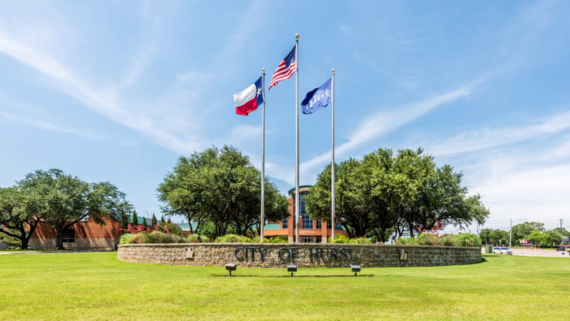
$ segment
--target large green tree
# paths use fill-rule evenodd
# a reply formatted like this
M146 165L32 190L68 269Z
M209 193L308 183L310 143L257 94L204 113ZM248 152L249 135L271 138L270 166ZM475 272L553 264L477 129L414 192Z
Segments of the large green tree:
M19 240L21 249L28 249L29 241L38 224L38 219L35 206L36 204L34 197L24 194L21 190L16 187L9 187L7 188L0 188L0 233Z
M409 230L413 236L415 228L430 230L437 224L451 224L462 227L475 222L483 224L490 212L484 206L479 195L468 196L468 189L461 184L462 174L454 171L449 165L437 168L432 156L425 155L422 149L414 150L407 149L398 151L395 155L390 149L379 149L375 152L365 155L361 161L351 160L337 165L337 175L335 183L336 214L341 224L345 225L351 237L358 236L374 236L379 240L385 242L394 229L401 235L405 230ZM330 164L318 177L317 182L305 199L308 211L312 218L328 219L331 212L331 176Z
M260 223L261 174L250 162L249 158L233 147L225 146L220 149L213 147L189 157L180 157L172 172L168 174L158 188L159 198L165 204L162 209L168 215L183 215L191 222L197 223L197 230L205 223L210 222L214 224L216 236L225 235L231 226L239 234L253 234ZM265 190L265 218L270 221L276 221L284 219L289 216L287 198L279 193L275 185L266 179Z
M117 221L121 220L121 217L130 211L132 207L126 199L126 195L110 182L88 183L74 176L69 175L58 169L51 169L46 171L39 170L29 174L22 180L18 182L19 188L27 194L34 198L37 215L41 222L47 224L55 229L57 234L56 241L56 249L63 249L63 239L64 231L68 230L76 223L89 217L99 224L105 224L103 218L107 216L112 217Z
M335 196L336 202L335 206L336 224L342 225L351 237L365 236L371 234L374 227L372 223L372 216L368 213L367 209L359 204L356 182L358 175L357 169L361 163L353 159L350 159L336 166L335 175L336 173ZM321 219L329 222L331 218L331 167L329 164L323 172L318 175L317 182L311 189L311 192L303 198L308 212L313 219Z
M539 231L540 232L544 232L545 230L544 223L536 222L525 222L523 223L517 224L512 227L512 233L513 243L516 242L514 241L519 242L520 240L527 239L530 234L535 230Z
M509 244L509 240L510 236L508 231L501 230L497 229L482 229L479 235L481 239L484 243L491 243L495 245Z

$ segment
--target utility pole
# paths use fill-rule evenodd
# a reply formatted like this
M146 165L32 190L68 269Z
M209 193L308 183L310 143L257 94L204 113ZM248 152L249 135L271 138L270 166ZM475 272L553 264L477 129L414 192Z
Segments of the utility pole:
M512 220L511 218L510 224L509 239L509 248L513 247L512 246Z
M565 221L562 219L560 219L560 246L565 245L561 243L564 243L564 235L562 231L562 221Z

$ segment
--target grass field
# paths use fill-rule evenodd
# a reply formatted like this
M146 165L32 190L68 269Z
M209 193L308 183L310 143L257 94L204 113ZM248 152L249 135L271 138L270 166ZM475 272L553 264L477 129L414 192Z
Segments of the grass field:
M467 266L416 268L377 268L363 269L363 274L373 274L373 277L277 278L269 276L283 276L287 274L283 269L238 269L235 275L259 275L267 277L219 277L227 273L223 268L144 265L118 261L115 253L71 253L67 254L22 254L0 255L0 320L281 320L414 320L418 319L427 320L570 320L570 259L484 255L486 262ZM298 275L328 275L349 274L348 269L325 269L300 269Z

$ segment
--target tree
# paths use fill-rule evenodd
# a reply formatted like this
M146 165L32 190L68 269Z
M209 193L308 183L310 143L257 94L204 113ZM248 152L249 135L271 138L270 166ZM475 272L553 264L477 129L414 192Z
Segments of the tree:
M482 229L479 235L482 241L486 243L492 243L495 245L509 244L509 232L497 229L493 230L494 229Z
M544 245L541 242L541 246L551 246L556 245L561 243L562 239L562 234L560 234L560 229L556 229L552 230L549 230L545 232L544 231L545 237L543 240Z
M138 221L138 215L136 211L137 210L133 211L132 216L132 224L133 226L137 226L139 224Z
M532 241L534 245L545 246L552 245L552 243L550 243L550 236L547 234L535 229L526 238Z
M163 216L162 214L160 222L163 223L165 223L166 222L164 218L164 214Z
M492 230L490 229L482 229L479 234L479 236L484 243L486 244L492 241L491 237Z
M9 187L7 188L0 188L0 233L12 238L19 240L21 249L28 249L29 241L38 224L35 208L36 204L34 196L24 194L21 190L16 187ZM1 228L3 224L5 228Z
M359 236L373 236L380 241L386 242L388 237L395 230L399 236L408 229L413 237L415 228L422 230L430 230L435 226L451 224L462 227L475 222L484 223L489 214L489 210L483 206L480 195L468 196L468 189L461 185L462 173L454 171L451 166L436 167L433 157L424 154L422 149L414 150L407 149L398 151L395 155L390 149L379 149L372 153L365 155L362 161L350 160L337 166L338 178L335 183L336 215L352 237ZM331 209L331 177L329 164L318 177L317 182L305 199L309 214L313 219L330 217Z
M189 157L180 157L173 171L167 175L158 188L159 198L165 205L162 209L168 215L183 215L191 222L197 223L197 229L207 222L212 222L216 230L216 235L225 235L231 225L240 234L253 233L259 224L261 184L261 174L250 162L248 157L241 154L235 147L225 146L221 150L213 147L199 153L195 153ZM265 209L266 219L272 221L281 220L289 216L287 209L288 205L287 198L279 194L275 185L266 180L265 191ZM191 233L195 233L191 225Z
M158 222L157 221L155 214L153 212L152 217L151 224L152 226L156 226Z
M518 242L524 239L528 239L528 236L535 230L539 231L540 232L544 232L545 230L544 223L536 222L526 222L512 226L512 237L514 242L515 240Z
M63 234L75 224L84 219L89 218L101 225L105 224L103 218L107 216L120 221L121 216L129 212L132 207L126 199L126 195L115 186L109 182L93 183L87 183L58 169L51 169L47 171L39 170L29 174L22 180L18 182L18 187L26 193L34 197L38 216L42 222L56 229L56 249L63 249Z
M147 226L148 226L147 222L145 217L143 217L142 225L146 227Z
M352 189L358 188L354 182L356 178L355 172L360 163L352 158L336 166L335 174L335 214L336 216L335 223L343 226L351 238L366 236L373 228L371 217L365 209L359 205L358 201L355 196L357 192ZM311 189L310 193L304 196L303 200L305 201L307 211L312 219L319 219L330 221L331 217L331 166L329 165L318 175L317 182Z
M126 214L126 213L121 216L121 228L124 229L128 229L129 219L129 215Z

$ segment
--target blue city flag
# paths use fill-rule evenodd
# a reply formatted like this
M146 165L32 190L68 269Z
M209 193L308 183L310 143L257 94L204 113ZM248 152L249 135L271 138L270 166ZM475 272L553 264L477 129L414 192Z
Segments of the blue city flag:
M303 114L311 114L327 106L331 103L331 79L328 79L322 86L315 89L307 93L307 94L301 105Z

